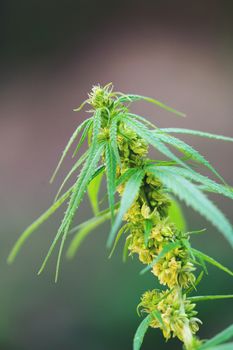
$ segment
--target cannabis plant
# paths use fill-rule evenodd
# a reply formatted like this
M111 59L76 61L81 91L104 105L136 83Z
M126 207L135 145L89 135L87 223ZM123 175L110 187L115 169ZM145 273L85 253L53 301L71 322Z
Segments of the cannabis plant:
M86 101L74 111L79 111L87 104L89 115L74 132L63 153L51 181L53 181L64 158L74 145L73 156L76 160L65 178L51 207L23 232L14 246L7 260L12 263L25 240L63 204L67 201L67 207L63 219L40 269L39 274L43 271L55 247L60 244L57 261L55 278L57 281L62 254L67 238L72 238L67 253L67 257L73 257L85 237L98 226L107 220L111 220L111 227L107 242L107 247L111 256L119 240L124 237L125 243L123 251L124 257L135 255L145 266L141 273L151 271L154 277L158 279L162 289L147 290L142 296L137 309L138 313L145 316L135 334L133 345L134 350L139 350L148 327L161 329L165 340L176 337L181 341L185 350L225 350L233 349L233 343L227 343L233 335L233 324L212 339L203 341L196 335L202 322L197 316L196 303L203 300L229 298L233 295L220 295L192 296L207 270L206 263L211 264L232 276L233 272L211 257L191 246L190 238L193 234L204 231L187 231L180 207L177 200L183 201L203 216L222 233L226 240L233 246L233 229L227 218L208 197L205 193L212 192L233 199L233 191L209 162L196 150L172 134L186 134L232 142L233 138L193 130L173 128L161 129L143 117L131 112L129 108L133 101L144 100L179 116L184 115L154 99L143 96L114 92L112 84L104 86L94 86ZM93 218L72 228L73 220L86 191L90 199L94 214ZM106 178L107 196L101 200L108 198L108 209L99 210L99 191L104 174ZM163 156L166 160L152 159L148 156L150 146ZM211 171L217 182L200 173L201 167ZM63 189L74 174L75 179L73 184L65 193ZM87 139L88 147L77 160L77 155Z

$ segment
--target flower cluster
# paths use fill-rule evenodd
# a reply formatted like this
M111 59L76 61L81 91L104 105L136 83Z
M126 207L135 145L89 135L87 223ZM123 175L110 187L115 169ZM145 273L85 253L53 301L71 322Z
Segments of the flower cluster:
M152 315L151 327L156 328L161 328L164 336L167 340L172 336L177 336L182 342L184 337L183 332L185 326L188 325L193 333L197 332L199 328L199 323L202 323L199 319L195 317L197 315L197 311L194 311L195 305L188 300L184 294L182 298L182 302L180 300L180 296L177 290L178 289L174 289L170 291L162 291L154 290L145 292L141 299L141 303L139 304L139 308L144 312L148 313ZM161 319L155 316L153 318L153 313L157 309L161 315ZM183 308L180 307L183 302Z
M169 208L171 201L161 181L149 172L144 176L138 195L133 204L124 216L129 232L127 239L128 243L129 255L137 254L140 261L144 264L151 265L152 272L158 279L161 285L167 286L167 291L156 291L158 290L147 291L143 296L139 305L143 312L151 314L153 316L153 312L159 313L160 317L152 317L150 327L161 329L165 338L168 339L172 336L176 336L184 342L186 350L194 350L200 341L192 335L198 331L198 324L202 322L194 316L198 313L194 310L195 305L188 300L183 290L193 286L195 282L194 268L187 245L182 242L189 240L188 235L178 230L174 224L169 220ZM146 157L148 153L148 144L122 121L117 124L117 146L121 162L121 166L117 166L117 177L122 176L129 168L142 167L149 161ZM94 108L103 108L111 106L111 112L114 116L114 106L111 102L111 88L104 91L99 87L95 87L89 97ZM109 135L108 124L106 124L106 118L104 118L102 124L102 132L100 137L108 139ZM175 244L174 249L170 250L166 253L161 255L165 248L169 244ZM149 221L150 229L149 235L145 236L145 226ZM124 192L124 183L117 188L120 195ZM116 108L125 108L122 104Z
M155 177L148 173L144 177L139 194L131 207L125 215L124 220L128 223L128 227L130 232L128 238L129 243L128 247L130 254L138 254L139 260L144 264L152 264L152 273L159 278L160 284L168 287L168 290L164 292L152 291L147 292L143 295L141 305L145 313L150 313L156 310L161 313L163 324L153 317L150 326L154 328L160 328L167 340L171 335L176 336L181 340L186 342L186 348L195 349L194 343L200 344L198 340L191 335L197 332L200 321L194 317L197 312L193 310L196 305L190 303L183 294L179 292L183 288L187 288L195 284L194 266L191 260L189 252L186 247L182 244L170 251L153 264L153 262L167 244L178 242L182 242L182 239L189 239L188 235L179 231L171 221L170 223L168 212L170 204L170 199L166 193L162 183ZM124 125L119 126L118 146L122 164L118 169L119 176L122 175L127 169L146 162L146 157L148 150L147 144L133 131L128 128ZM152 227L149 236L145 240L145 225L146 219L150 221ZM121 185L118 190L121 195L125 185ZM187 333L190 333L188 341L186 341Z

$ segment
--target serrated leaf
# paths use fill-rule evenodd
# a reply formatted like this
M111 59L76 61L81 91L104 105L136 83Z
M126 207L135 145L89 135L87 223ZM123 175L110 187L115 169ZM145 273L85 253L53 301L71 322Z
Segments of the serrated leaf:
M209 350L213 347L223 343L233 338L233 325L231 325L216 335L211 339L210 339L203 344L200 348L200 350L205 350L209 349Z
M87 187L88 194L92 208L94 214L97 215L98 215L99 211L99 207L98 196L101 183L103 175L103 172L105 168L104 166L100 166L97 170L97 172L96 176L93 177Z
M93 218L90 222L83 225L82 226L77 232L74 236L73 240L71 242L69 247L67 251L67 258L72 259L76 253L81 244L88 235L90 233L100 225L106 221L111 218L111 214L112 213L108 212L103 215Z
M233 247L233 230L231 225L227 218L224 215L197 187L186 179L178 175L176 175L171 172L159 170L155 170L151 169L150 172L159 178L169 190L170 190L182 200L184 200L187 205L190 206L198 212L214 225L224 236Z
M65 185L70 178L75 172L79 167L79 166L83 164L83 163L86 159L88 155L88 151L86 151L76 162L71 169L63 181L60 187L59 188L54 200L55 201L56 201Z
M75 190L76 185L75 185L73 193L71 196L69 204L62 223L60 227L61 229L62 238L59 250L56 268L55 278L55 282L57 282L58 278L60 264L61 256L66 238L71 224L75 213L79 206L82 200L84 194L87 189L87 186L95 172L95 168L97 164L102 153L102 150L104 146L103 144L95 147L93 142L93 150L95 150L95 153L91 159L87 159L87 168L84 167L84 171L80 177L79 185L76 191ZM39 275L43 269L43 263L42 265L42 270L39 271ZM64 228L62 227L64 222ZM72 202L73 199L73 204ZM46 258L45 261L46 263Z
M188 169L191 171L193 170L183 161L178 157L162 142L156 138L153 134L146 126L141 123L137 121L132 120L129 118L125 118L125 123L131 128L143 139L149 144L150 144L156 149L164 155L179 164Z
M227 273L233 276L233 272L231 270L224 266L220 263L211 257L196 249L192 248L192 250L193 254L205 261L211 264Z
M188 299L193 302L205 301L212 300L228 299L233 298L233 295L208 295L204 296L197 296L189 297Z
M92 119L88 121L90 122L88 123L87 123L83 131L82 135L80 139L72 156L73 157L74 157L78 154L77 153L83 144L86 138L90 127L93 121Z
M142 180L144 176L144 171L140 169L135 173L133 174L127 182L125 186L124 192L122 196L121 202L118 214L112 227L107 241L107 247L109 248L111 247L116 233L121 223L122 219L124 215L128 210L130 208L139 192Z
M48 209L36 220L28 227L26 229L19 237L11 250L9 255L7 259L7 261L9 264L13 263L18 253L22 246L25 242L31 235L34 231L46 221L48 220L53 213L57 211L60 207L70 195L72 191L73 187L73 186L65 193Z
M140 350L143 342L144 337L150 325L150 323L152 320L152 316L150 313L148 316L144 318L144 319L140 324L136 331L133 342L133 350Z
M140 169L138 168L129 168L117 179L116 183L116 187L117 187L124 183L135 173Z
M92 140L90 148L88 157L83 167L76 183L74 187L72 195L66 212L61 227L64 226L64 227L68 226L68 230L71 222L73 218L74 214L78 207L81 201L85 191L96 169L95 168L98 163L104 147L104 143L98 143L98 135L100 130L101 124L101 109L97 109L93 119Z
M136 119L151 127L156 129L158 127L156 126L151 122L145 118L139 115L132 113L127 113L128 116Z
M170 166L159 166L160 170L164 171L168 170L169 172L173 172L173 173L184 177L188 179L196 182L205 185L205 190L216 193L221 194L229 198L233 199L233 190L230 188L226 186L219 184L205 176L193 171L191 173L188 169L180 168L182 167Z
M173 223L174 223L178 230L182 231L180 232L185 232L186 230L186 224L182 210L178 202L173 199L171 199L170 205L168 209L168 217L170 222Z
M155 135L160 139L160 141L167 143L171 145L189 157L193 160L205 166L206 167L225 183L224 179L222 177L206 159L199 152L183 141L170 135L163 134L160 130L156 131L154 131Z
M117 130L118 118L114 118L111 123L109 132L110 136L110 143L112 148L115 155L116 160L119 165L121 166L121 162L119 152L117 141Z
M133 94L126 94L118 98L118 101L121 102L133 102L139 100L144 100L147 102L154 104L167 111L175 114L184 118L185 114L174 109L155 99L149 97Z
M70 199L68 206L61 224L57 233L52 243L46 256L38 273L39 275L43 271L49 258L53 251L58 241L61 236L65 236L60 246L63 247L63 242L66 237L70 227L72 220L77 209L80 204L86 189L91 177L95 171L95 167L98 162L103 150L104 144L100 144L95 147L93 146L80 174L76 183L73 188L73 192ZM57 264L55 280L58 278L59 265L60 257ZM61 254L59 250L59 258ZM95 145L95 143L92 144Z
M194 130L179 128L163 128L160 130L170 133L187 134L197 136L213 139L221 140L224 141L228 141L233 142L233 138L225 136L213 134L211 133Z
M80 124L71 137L66 146L64 150L57 166L52 176L50 181L51 183L53 182L60 167L68 152L70 148L74 142L78 135L81 131L91 119L90 117L89 119L87 119Z
M176 248L180 247L181 246L181 242L179 241L175 242L172 242L165 245L162 250L154 260L146 267L142 270L140 271L140 275L141 275L148 271L162 258L168 253Z
M110 207L112 223L113 223L114 219L114 196L116 189L116 169L117 163L116 159L115 154L112 147L108 142L105 147L106 168L107 187L108 195L109 207Z

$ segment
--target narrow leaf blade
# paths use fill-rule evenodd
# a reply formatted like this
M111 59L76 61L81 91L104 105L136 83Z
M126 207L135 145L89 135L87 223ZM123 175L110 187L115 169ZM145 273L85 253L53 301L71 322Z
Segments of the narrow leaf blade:
M196 249L192 248L192 250L193 254L205 261L220 269L225 272L232 276L233 276L233 272L231 270L224 266L220 263L211 257Z
M140 350L143 342L144 337L149 327L150 323L152 319L152 315L150 313L148 316L144 318L144 320L140 323L139 327L138 327L134 337L133 346L133 350Z
M144 175L144 171L140 169L132 175L128 181L125 186L125 189L122 197L120 206L118 214L112 227L107 241L107 247L109 248L111 247L116 233L121 223L122 219L124 215L131 206L133 203L140 189L142 179L143 179Z
M172 199L168 210L168 214L169 220L170 222L175 224L175 225L181 232L185 232L186 230L186 224L184 216L182 212L182 210L178 202L173 199Z
M139 95L131 94L126 94L120 97L119 97L118 101L123 102L133 102L139 100L143 100L150 103L154 104L167 111L175 114L182 117L185 117L185 114L174 109L159 101L155 99L148 97Z
M214 225L224 236L233 247L233 230L231 224L221 211L217 207L193 184L186 179L178 175L160 170L152 169L150 167L152 173L160 179L169 190L170 190L188 205L198 212Z
M97 168L98 173L96 175L90 182L87 188L88 194L92 208L94 214L97 215L99 212L99 205L98 196L102 180L103 175L103 171L105 168L106 167L102 166L98 169Z
M15 243L7 259L7 261L9 264L13 263L18 253L22 246L25 242L37 228L50 218L51 215L60 208L60 207L70 195L72 191L73 187L72 187L65 193L45 212L36 220L23 232Z
M179 128L163 128L160 130L170 133L187 134L197 136L213 139L215 139L225 141L233 142L233 138L221 135L212 134L212 133L205 132L194 130Z
M115 154L112 147L109 143L107 143L105 148L106 166L107 187L110 212L111 210L112 223L114 220L114 196L116 189L116 169L117 163L116 159Z
M223 343L233 338L233 325L231 325L216 335L211 339L205 342L204 345L201 346L200 350L205 350Z
M64 150L56 168L52 176L50 181L51 183L53 182L60 167L68 152L70 148L74 142L80 132L88 123L91 118L88 118L90 119L86 119L83 123L80 124L71 137L66 146Z

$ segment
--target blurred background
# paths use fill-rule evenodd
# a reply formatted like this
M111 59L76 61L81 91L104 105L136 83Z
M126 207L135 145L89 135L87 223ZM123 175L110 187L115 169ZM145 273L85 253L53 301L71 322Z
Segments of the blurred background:
M108 261L105 243L109 228L107 224L94 232L84 243L73 261L63 259L59 283L54 285L55 256L50 260L45 273L38 277L36 273L55 233L64 209L31 236L23 248L13 266L7 266L6 258L12 245L23 229L50 205L63 176L70 165L68 160L53 187L48 182L60 154L71 133L79 122L85 118L85 113L72 112L86 97L93 84L113 82L115 90L152 96L187 114L184 120L145 103L135 103L133 110L146 116L161 127L184 127L233 136L232 100L233 76L232 64L233 52L233 8L231 1L208 0L204 1L138 1L76 0L56 1L2 0L0 6L1 57L0 62L0 165L0 220L1 224L0 265L0 350L61 350L65 349L106 350L132 349L132 339L140 320L136 313L136 307L143 291L159 286L150 273L139 276L141 267L136 258L130 259L127 264L122 264L120 244L112 259ZM193 237L193 245L211 255L232 269L232 252L225 240L209 225L191 210L184 208L191 229L208 228L207 233ZM195 137L183 137L192 145L202 152L221 173L229 184L233 184L232 145L219 141L206 140ZM198 303L199 316L204 323L199 333L201 338L209 338L232 322L232 301L209 301ZM232 282L229 276L211 267L208 274L199 287L199 294L232 293ZM173 340L165 344L159 330L149 330L143 346L143 350L160 349L181 349L180 343ZM229 200L212 196L232 221L232 204ZM80 222L91 215L90 205L85 200L75 221Z

